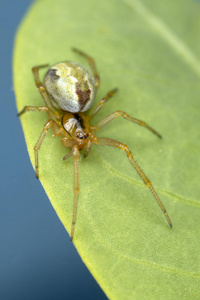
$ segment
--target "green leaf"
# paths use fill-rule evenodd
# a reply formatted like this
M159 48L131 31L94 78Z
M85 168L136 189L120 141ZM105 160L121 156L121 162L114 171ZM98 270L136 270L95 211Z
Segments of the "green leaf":
M26 105L43 105L43 101L35 86L31 70L33 66L47 63L54 64L61 61L70 60L76 61L88 67L87 62L70 49L76 47L91 55L95 59L101 78L101 86L96 99L96 104L111 88L118 87L119 91L102 109L92 121L93 125L110 113L116 110L122 110L139 119L144 120L163 135L162 141L143 128L119 118L108 125L97 134L98 137L109 137L127 144L133 152L134 157L151 181L167 210L174 227L170 229L153 196L133 168L123 151L101 146L93 145L88 157L80 161L80 189L77 220L74 243L83 260L107 295L111 299L200 299L200 154L200 131L199 127L200 113L199 95L200 91L199 79L200 75L199 41L200 13L199 3L191 0L158 1L154 0L104 0L98 1L82 0L42 0L34 4L21 25L17 35L14 56L14 83L19 111ZM40 179L59 218L69 233L71 228L73 204L73 159L62 162L62 158L69 151L63 147L60 138L53 138L49 131L39 153L39 163ZM20 117L22 123L31 161L34 166L34 147L47 119L46 113L28 112Z

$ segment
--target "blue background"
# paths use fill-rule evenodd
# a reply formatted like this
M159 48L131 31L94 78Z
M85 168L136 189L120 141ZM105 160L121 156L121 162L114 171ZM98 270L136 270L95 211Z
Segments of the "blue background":
M1 168L0 177L1 192L0 205L0 300L47 299L73 299L102 300L107 298L85 266L70 240L68 235L53 209L39 181L35 179L35 174L29 159L20 122L16 115L17 114L12 79L12 57L14 38L18 26L29 6L34 1L28 0L0 0L0 34L1 42L0 51L1 67L0 71L1 131L0 164Z

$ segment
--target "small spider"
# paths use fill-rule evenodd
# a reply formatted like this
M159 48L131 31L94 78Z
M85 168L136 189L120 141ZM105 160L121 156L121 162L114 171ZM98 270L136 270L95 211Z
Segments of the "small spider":
M68 61L59 63L51 67L45 75L43 85L40 80L38 71L42 68L48 67L48 65L42 65L33 67L32 69L36 85L45 102L46 106L25 106L18 116L20 116L27 111L46 112L49 119L45 125L41 134L34 148L35 158L35 167L36 177L39 178L38 152L49 129L51 128L53 132L53 136L61 137L64 147L71 148L71 152L62 159L65 160L73 154L74 166L74 204L70 239L73 240L75 228L79 189L79 151L85 147L84 157L86 157L90 151L91 143L119 148L125 152L130 162L146 185L150 189L158 203L164 214L170 227L173 226L166 211L151 183L134 159L130 149L124 143L107 138L98 138L93 134L111 121L120 116L129 121L145 127L161 139L161 135L143 121L131 117L126 113L122 111L117 111L109 115L103 119L95 126L89 125L92 119L102 107L114 94L117 90L116 88L108 92L106 96L100 100L98 104L85 116L85 112L91 107L100 84L100 80L94 60L83 52L76 49L72 50L87 59L92 71L93 76L82 66L75 62Z

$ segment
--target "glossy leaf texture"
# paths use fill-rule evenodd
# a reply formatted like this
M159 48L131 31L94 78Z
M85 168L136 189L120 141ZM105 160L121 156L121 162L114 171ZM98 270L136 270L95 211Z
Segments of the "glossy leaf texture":
M93 145L91 151L85 160L81 154L80 169L80 190L77 220L74 243L81 257L107 295L111 299L200 299L200 132L199 128L200 112L200 46L199 42L200 28L200 3L190 0L159 1L155 0L87 0L83 1L79 0L44 0L35 2L23 21L17 34L14 55L14 84L19 111L26 105L43 105L43 101L35 86L31 70L33 66L48 63L52 65L58 62L68 60L76 61L89 68L86 60L70 50L74 47L83 50L95 59L101 78L101 85L97 95L96 102L112 88L118 87L119 91L102 109L92 121L93 126L106 115L117 110L125 111L136 118L144 120L163 135L163 140L159 139L145 129L120 118L116 119L99 132L96 136L116 139L128 145L138 163L151 181L167 210L173 224L172 230L168 225L152 194L145 186L123 152L117 149ZM73 204L73 160L61 161L68 151L63 147L60 138L55 139L49 131L39 153L40 180L57 214L68 232L71 228ZM20 117L32 163L34 166L34 147L47 119L45 112L28 112ZM41 79L45 71L41 71Z

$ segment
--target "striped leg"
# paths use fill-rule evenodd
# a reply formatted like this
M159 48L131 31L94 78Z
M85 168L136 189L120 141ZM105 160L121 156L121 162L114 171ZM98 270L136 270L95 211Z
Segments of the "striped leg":
M144 127L151 131L151 132L157 136L157 137L162 138L162 136L145 122L137 119L130 116L126 113L122 111L117 111L107 116L103 119L97 124L95 129L93 130L96 131L97 131L103 127L116 118L120 116L121 116L125 119L139 125Z
M79 150L78 145L75 145L72 150L73 151L74 165L74 203L73 212L72 225L70 238L72 242L73 240L74 234L76 221L77 209L78 203L79 185Z
M38 152L46 135L48 131L55 122L53 120L49 120L45 125L41 134L34 148L35 156L35 167L36 177L39 178L39 173L38 156Z
M131 163L143 181L148 188L149 188L156 200L163 212L170 227L172 228L172 224L170 219L162 203L154 189L150 181L142 170L139 166L134 159L132 154L129 148L124 144L120 142L110 139L105 138L101 138L99 139L95 138L95 139L93 142L96 144L109 146L118 148L126 152L128 158Z

